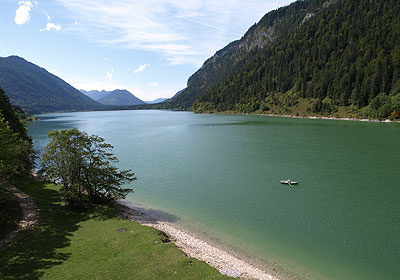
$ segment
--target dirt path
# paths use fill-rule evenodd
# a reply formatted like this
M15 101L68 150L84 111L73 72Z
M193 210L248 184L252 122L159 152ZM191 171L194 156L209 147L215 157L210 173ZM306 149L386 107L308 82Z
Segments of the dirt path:
M17 235L19 231L26 229L35 225L37 221L36 205L32 198L17 188L15 187L11 187L10 190L17 198L21 207L23 215L21 220L18 225L17 229L13 231L6 235L5 239L0 240L0 250L6 247L9 242Z

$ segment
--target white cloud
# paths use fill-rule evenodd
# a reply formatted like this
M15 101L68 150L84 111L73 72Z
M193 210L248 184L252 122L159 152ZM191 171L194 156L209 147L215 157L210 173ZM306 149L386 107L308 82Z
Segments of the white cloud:
M49 31L53 30L57 31L61 30L62 26L58 24L51 23L47 23L45 28L44 29L40 29L40 31Z
M51 21L51 18L48 14L47 17L48 21Z
M93 90L97 90L101 91L102 90L111 91L117 89L127 89L124 85L113 82L115 81L109 80L102 80L88 81L82 80L80 77L76 79L66 79L66 82L67 81L76 88L83 89L88 91Z
M108 70L106 73L106 78L108 79L112 79L113 77L114 70L112 67L109 72Z
M184 87L170 85L169 86L160 88L143 88L136 86L126 87L126 89L142 100L154 100L160 98L167 98L171 97L177 92L183 88ZM120 86L115 88L125 88Z
M156 82L153 82L149 84L151 85L149 86L153 87L157 87L160 85Z
M17 25L21 25L26 23L29 22L31 9L33 7L33 3L30 1L19 1L19 8L17 9L14 21Z
M148 0L144 1L136 0L54 0L67 10L65 14L71 17L72 21L79 20L79 24L67 26L68 31L78 34L87 40L106 45L113 45L136 50L152 52L162 56L172 64L194 64L199 67L202 62L216 51L235 39L239 39L250 26L260 19L264 14L280 5L287 4L294 0L278 0L274 1L256 0L241 1L237 0L226 0L222 1L208 0Z
M134 70L133 69L133 73L136 73L134 74L144 71L148 66L149 68L150 64L144 64L139 66L137 66L139 67Z

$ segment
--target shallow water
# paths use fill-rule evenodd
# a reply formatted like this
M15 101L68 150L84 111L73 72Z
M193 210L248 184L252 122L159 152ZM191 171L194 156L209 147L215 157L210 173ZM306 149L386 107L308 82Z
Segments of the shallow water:
M131 184L136 192L127 199L152 208L184 226L191 228L197 232L279 270L289 271L305 278L318 279L398 279L400 253L400 144L400 124L390 123L370 123L350 121L316 120L255 116L221 115L197 115L186 112L152 111L113 111L109 112L84 112L40 115L41 120L28 124L29 133L33 136L35 148L42 149L48 141L46 134L51 130L76 127L89 133L99 135L115 146L115 152L120 160L119 167L133 169L139 179ZM298 186L281 185L278 181L289 178L300 181Z

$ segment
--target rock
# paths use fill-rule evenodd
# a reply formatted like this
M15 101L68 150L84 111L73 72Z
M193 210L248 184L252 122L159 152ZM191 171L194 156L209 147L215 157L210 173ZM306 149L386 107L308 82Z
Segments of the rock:
M166 233L162 232L160 232L159 235L161 235L161 239L163 243L167 243L171 242L170 238L169 237Z
M168 243L172 241L167 237L163 237L162 240L163 243Z
M118 232L124 232L128 230L127 228L123 227L122 227L118 229Z
M241 273L233 269L227 268L223 268L219 269L219 271L220 273L230 277L237 278L239 278L241 274Z

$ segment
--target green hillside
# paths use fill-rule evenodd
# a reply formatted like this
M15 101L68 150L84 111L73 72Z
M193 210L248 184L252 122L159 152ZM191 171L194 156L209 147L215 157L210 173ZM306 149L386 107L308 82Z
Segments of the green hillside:
M320 114L376 118L400 118L400 1L394 0L385 1L381 0L373 1L366 0L338 1L305 0L296 2L290 5L268 13L239 40L219 51L211 58L189 79L187 88L170 102L172 108L190 108L196 112L221 112L228 111L246 113Z
M11 56L4 58L0 58L0 87L6 91L13 105L17 106L30 113L36 113L62 111L92 110L106 107L94 101L61 79L36 65L16 56Z

